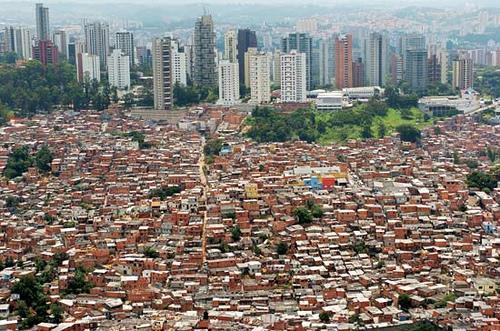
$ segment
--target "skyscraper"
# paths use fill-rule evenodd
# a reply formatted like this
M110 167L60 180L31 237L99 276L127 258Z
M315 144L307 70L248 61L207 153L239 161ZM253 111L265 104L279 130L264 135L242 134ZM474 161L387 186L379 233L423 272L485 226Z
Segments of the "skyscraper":
M129 62L131 67L135 65L135 55L134 38L132 33L127 31L119 31L121 32L116 32L115 37L115 49L120 49L124 55L128 56L129 58Z
M237 44L238 41L237 36L237 32L234 30L230 30L225 33L224 38L224 54L223 59L228 60L232 63L237 63L237 57L238 53Z
M67 36L65 31L63 30L58 30L54 32L53 37L53 41L58 48L60 53L67 59L68 57L68 49Z
M199 18L196 22L194 32L194 57L193 80L194 84L209 87L213 87L217 86L217 70L215 48L215 36L212 16L206 15Z
M299 52L305 54L306 58L306 87L308 90L312 88L314 84L311 73L313 57L312 48L313 50L312 39L307 33L292 33L287 36L289 37L282 38L281 51L285 53L289 53L293 50L297 50Z
M319 84L324 86L328 85L332 85L334 83L335 69L335 42L334 38L327 38L319 40Z
M461 57L454 60L452 66L452 88L462 90L474 87L473 86L473 78L474 80L473 71L473 60L465 57Z
M153 69L154 104L155 110L171 110L173 103L172 68L171 39L172 38L167 37L159 39L154 39L152 47Z
M218 71L219 75L218 79L219 85L219 97L218 104L226 106L230 106L235 104L239 101L240 97L239 88L239 81L238 62L231 62L228 60L222 60L219 64L219 69Z
M120 90L127 90L130 86L130 64L129 57L123 53L121 49L114 49L109 57L107 62L108 68L108 79L110 86L115 87Z
M245 77L248 75L245 71L246 70L245 63L245 55L249 48L257 48L257 40L255 31L248 29L238 29L237 52L237 58L239 66L239 74L240 84L244 84Z
M288 102L306 102L307 92L306 55L293 49L290 53L281 55L281 102L287 103Z
M384 86L386 82L386 77L389 73L388 54L388 47L387 38L381 34L377 33L370 33L369 37L364 40L364 53L365 71L364 73L367 85L372 86Z
M43 3L37 3L36 6L36 38L39 40L48 40L50 39L49 16L49 10L48 8L43 6Z
M58 51L57 47L52 41L48 40L38 40L33 48L33 59L37 60L44 65L50 64L54 65L58 64Z
M31 33L29 29L22 27L18 27L16 28L11 26L4 29L4 40L3 40L5 52L12 52L16 53L19 58L26 60L32 58L32 54Z
M251 103L255 104L270 103L270 59L268 54L264 53L259 53L251 56L250 59L250 67L249 65L250 76Z
M336 80L336 88L341 89L351 87L353 86L352 67L352 35L348 34L336 39L335 50L336 72L335 76Z
M101 64L101 67L106 68L110 45L109 44L109 26L107 23L95 22L90 23L86 23L84 26L85 40L85 51L90 54L99 56Z

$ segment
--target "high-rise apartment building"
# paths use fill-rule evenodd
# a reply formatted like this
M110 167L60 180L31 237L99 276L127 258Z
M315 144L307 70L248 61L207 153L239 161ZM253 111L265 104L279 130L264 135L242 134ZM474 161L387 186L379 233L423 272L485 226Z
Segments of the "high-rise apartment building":
M237 31L235 30L230 30L225 33L224 38L224 54L223 58L224 60L228 60L232 63L236 63L237 61L238 50L237 45L238 40Z
M245 63L245 55L249 48L257 48L257 40L255 31L248 29L238 29L237 52L237 58L239 66L239 72L240 84L245 84L245 77L249 75L244 71L246 70Z
M123 53L121 49L114 49L109 57L107 62L108 76L108 81L111 86L115 87L119 90L128 90L130 86L130 64L129 57Z
M352 35L348 34L347 35L341 36L336 39L335 48L335 54L336 68L335 72L336 88L339 89L348 88L353 86L352 63Z
M259 53L251 56L249 69L250 73L250 79L251 101L252 104L270 103L270 59L268 53Z
M427 67L428 71L428 76L427 78L428 84L436 84L441 82L441 65L438 58L436 54L432 54L428 59L428 63Z
M54 65L58 64L58 49L56 45L52 41L48 40L38 40L33 48L33 59L37 60L44 65L50 65L48 64Z
M93 55L86 53L78 52L76 58L77 78L79 82L91 81L95 80L99 82L100 80L100 61L98 55Z
M124 55L129 57L130 68L136 64L135 48L134 43L134 37L132 33L127 31L121 31L115 33L115 49L120 49Z
M383 35L379 33L370 33L369 37L364 40L364 55L365 69L364 73L367 85L372 86L384 86L386 82L386 78L389 73L389 68L388 45L387 38Z
M474 63L472 59L464 57L453 60L452 67L452 88L462 90L474 87L473 86L474 75L473 74L473 65Z
M110 46L109 41L109 26L107 23L95 22L90 23L86 23L84 26L85 42L85 51L90 54L99 56L101 63L101 68L106 68L108 59Z
M334 81L335 71L335 42L334 38L328 38L319 40L319 46L318 44L319 52L319 85L325 86L329 85L333 85Z
M173 105L172 69L171 38L167 37L153 40L152 51L154 99L154 106L156 110L171 110Z
M410 49L406 51L405 80L409 83L410 87L415 91L422 91L426 89L428 81L428 72L427 49Z
M172 72L172 76L173 84L187 85L187 63L186 54L183 47L179 46L179 41L174 38L171 42Z
M305 54L306 58L306 87L309 91L314 85L312 73L313 61L313 49L312 38L306 33L291 33L286 38L282 38L281 45L281 51L284 53L289 53L293 50Z
M4 52L12 52L16 53L18 57L24 60L32 59L32 42L31 33L29 29L22 27L11 27L4 28L4 37L3 41L4 47L3 46Z
M68 59L68 44L66 31L62 30L56 30L53 35L53 39L52 39L54 43L58 48L59 52L63 55L65 59Z
M219 97L218 104L226 106L230 106L235 104L239 102L240 97L239 88L239 78L238 63L227 60L222 60L219 64L218 74L219 74L218 80L219 86Z
M401 57L399 54L393 54L391 57L391 80L393 84L397 84L401 81L403 80L404 71L402 55Z
M293 50L289 53L281 55L281 102L287 103L288 102L305 102L307 97L307 69L306 54L300 52Z
M36 36L37 40L50 40L49 15L49 8L43 6L43 3L37 3L35 8L36 12Z
M281 54L282 54L280 50L275 50L271 55L271 80L275 85L280 86L281 82Z
M194 36L193 83L200 86L213 87L217 86L217 71L215 47L215 38L214 27L212 17L208 15L204 15L196 21L194 32Z
M353 67L352 71L353 73L353 87L360 87L365 86L365 80L366 82L365 75L365 66L362 60L362 58L358 58L352 63Z
M244 74L245 72L244 83L245 87L250 88L250 59L252 56L257 54L258 52L257 48L248 48L247 52L245 53L244 64Z

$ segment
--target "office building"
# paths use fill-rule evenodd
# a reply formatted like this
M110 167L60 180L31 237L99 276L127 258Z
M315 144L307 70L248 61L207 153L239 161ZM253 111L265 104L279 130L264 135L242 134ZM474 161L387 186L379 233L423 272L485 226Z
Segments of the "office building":
M348 34L336 39L335 48L335 62L336 68L335 72L336 88L339 89L351 87L353 86L352 63L352 35Z
M469 58L459 58L454 60L452 66L452 86L454 89L463 90L473 87L473 78L474 80L473 71L473 60Z
M257 40L255 31L248 29L238 29L237 52L237 58L239 66L239 72L240 84L245 84L245 79L248 75L248 73L244 71L246 70L245 63L245 55L249 48L257 48Z
M153 76L154 100L154 106L156 110L171 110L173 105L173 96L172 73L171 38L165 37L166 38L156 39L153 41L152 50Z
M90 82L94 80L100 82L100 61L98 55L93 55L86 53L78 52L76 58L77 78L79 82Z
M60 53L65 59L68 59L68 44L66 31L62 30L56 30L53 35L53 39L52 39L55 45L57 46Z
M406 51L406 58L405 79L409 84L411 88L415 91L422 91L427 88L428 78L428 72L427 49L410 49Z
M343 103L344 99L342 91L334 91L332 92L319 93L315 101L316 107L318 111L325 112L329 112L342 110Z
M187 63L186 54L183 47L179 46L179 41L174 38L171 42L172 71L172 75L173 85L178 84L183 86L187 85Z
M109 57L107 62L108 68L108 81L111 86L115 87L119 90L128 90L130 86L130 64L129 57L123 53L121 49L114 49Z
M228 60L232 63L237 63L237 57L238 53L237 44L238 40L237 38L237 34L236 30L230 30L225 33L224 38L224 54L223 58L224 60Z
M250 79L251 101L252 104L261 104L270 102L270 59L268 53L259 53L251 56L249 69L250 73Z
M85 52L90 54L99 56L101 63L101 68L107 68L107 61L109 54L110 45L109 44L109 26L107 23L95 22L90 23L86 23L84 26L85 42Z
M134 42L134 37L132 33L127 31L121 31L115 33L115 39L114 43L115 49L120 49L124 55L128 56L129 58L130 67L133 67L136 63L135 49Z
M306 102L307 92L306 55L295 50L293 50L289 53L281 55L281 102L287 103L288 102Z
M293 50L305 54L306 58L306 87L309 91L314 85L312 74L313 60L313 49L312 38L306 33L292 33L287 36L289 37L282 38L281 45L281 51L284 53L289 53Z
M39 40L50 40L49 15L49 10L48 8L43 6L43 3L37 3L35 8L36 12L36 39Z
M239 88L239 79L238 62L231 62L228 60L223 60L219 62L219 67L218 71L219 75L218 79L219 85L219 97L218 104L226 106L231 106L239 102L240 97Z
M387 38L383 35L379 33L370 33L369 37L364 40L364 55L365 69L364 73L366 81L366 85L373 86L384 86L386 82L386 78L389 74L388 51L388 45Z
M193 84L208 87L213 87L217 86L217 71L215 45L215 37L213 21L211 16L206 15L199 18L196 22L194 32L194 43Z
M13 52L17 54L18 58L25 60L32 59L32 42L31 33L29 29L22 27L11 27L4 28L4 33L3 46L4 52Z
M38 61L45 65L58 65L58 49L52 41L48 40L38 40L33 48L33 56L32 54L33 59Z

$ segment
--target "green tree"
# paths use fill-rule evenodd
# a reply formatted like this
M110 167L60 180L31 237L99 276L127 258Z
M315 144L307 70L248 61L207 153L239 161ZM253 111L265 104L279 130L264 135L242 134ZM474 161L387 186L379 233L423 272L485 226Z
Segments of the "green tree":
M477 188L481 190L486 189L484 188L491 190L495 189L497 185L497 181L494 177L494 176L488 173L478 171L474 171L468 175L467 178L467 183L468 187L473 188Z
M20 176L25 172L32 166L33 160L30 154L28 146L24 146L13 150L10 154L5 168L3 174L6 178L11 179Z
M421 134L420 130L415 127L411 125L404 124L399 126L396 129L400 135L400 137L401 141L410 142L414 143L420 141L421 135Z
M242 233L240 228L237 224L236 226L232 228L231 233L232 240L236 242L240 240L241 238Z
M146 257L156 259L154 258L158 258L160 256L157 250L156 250L152 247L145 247L145 248L143 252Z
M221 139L209 139L206 143L204 147L204 152L205 156L212 156L219 155L220 152L222 148L223 144Z
M53 323L58 324L62 322L63 320L63 314L64 312L62 308L59 304L55 303L54 303L50 305L50 312L52 316L52 321Z
M313 219L313 215L311 214L310 210L305 207L297 207L293 212L293 214L299 223L300 224L307 224L312 223Z
M93 286L90 282L86 280L86 271L83 267L78 267L75 271L74 276L68 281L68 285L65 291L66 294L75 294L88 293L91 291L90 290Z
M379 122L378 126L377 127L377 134L379 138L384 138L387 133L387 128L384 123L385 122Z
M329 323L330 321L330 313L325 311L321 311L319 315L319 317L321 321L321 322L325 323Z
M287 254L289 246L284 242L279 242L276 247L276 251L278 255L283 255Z
M363 139L367 139L372 138L373 134L372 135L371 127L367 125L364 125L361 132L361 136Z
M408 312L409 308L411 308L411 300L408 294L402 294L400 296L399 294L398 302L399 306L403 311Z
M53 159L53 155L47 145L43 145L40 150L36 153L35 158L35 164L40 171L45 172L45 173L50 171L51 169L51 164Z

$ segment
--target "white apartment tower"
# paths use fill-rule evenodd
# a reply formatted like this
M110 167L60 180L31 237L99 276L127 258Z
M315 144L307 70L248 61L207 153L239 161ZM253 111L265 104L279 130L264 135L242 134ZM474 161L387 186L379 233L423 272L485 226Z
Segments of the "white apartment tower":
M172 109L173 103L172 67L172 53L171 55L172 48L171 44L172 42L170 37L166 37L162 38L153 39L152 49L153 71L154 102L155 110L163 110L168 111Z
M108 64L108 78L110 86L116 87L119 90L128 90L130 86L130 67L129 56L125 55L120 49L115 49L111 54L108 59L107 66Z
M371 33L364 42L365 79L368 86L384 86L386 81L386 77L389 73L388 52L389 54L387 39L384 35L377 33Z
M266 53L261 53L250 56L250 79L251 99L251 103L255 104L270 103L270 56Z
M82 82L95 80L100 81L100 60L97 55L93 55L86 53L77 53L76 57L77 77L78 81Z
M172 66L172 76L173 84L187 85L187 61L186 54L183 48L180 47L178 40L173 39L171 42Z
M226 106L230 106L235 104L239 102L240 97L239 88L239 68L237 62L233 63L228 60L222 60L219 64L219 99L218 104Z
M452 86L454 89L463 90L473 87L473 78L474 80L473 71L473 60L469 58L459 58L453 61L452 70L453 68L452 75Z
M306 67L306 55L303 53L299 53L293 49L290 53L281 55L281 102L287 103L288 102L305 102L307 90L306 89L307 80Z

